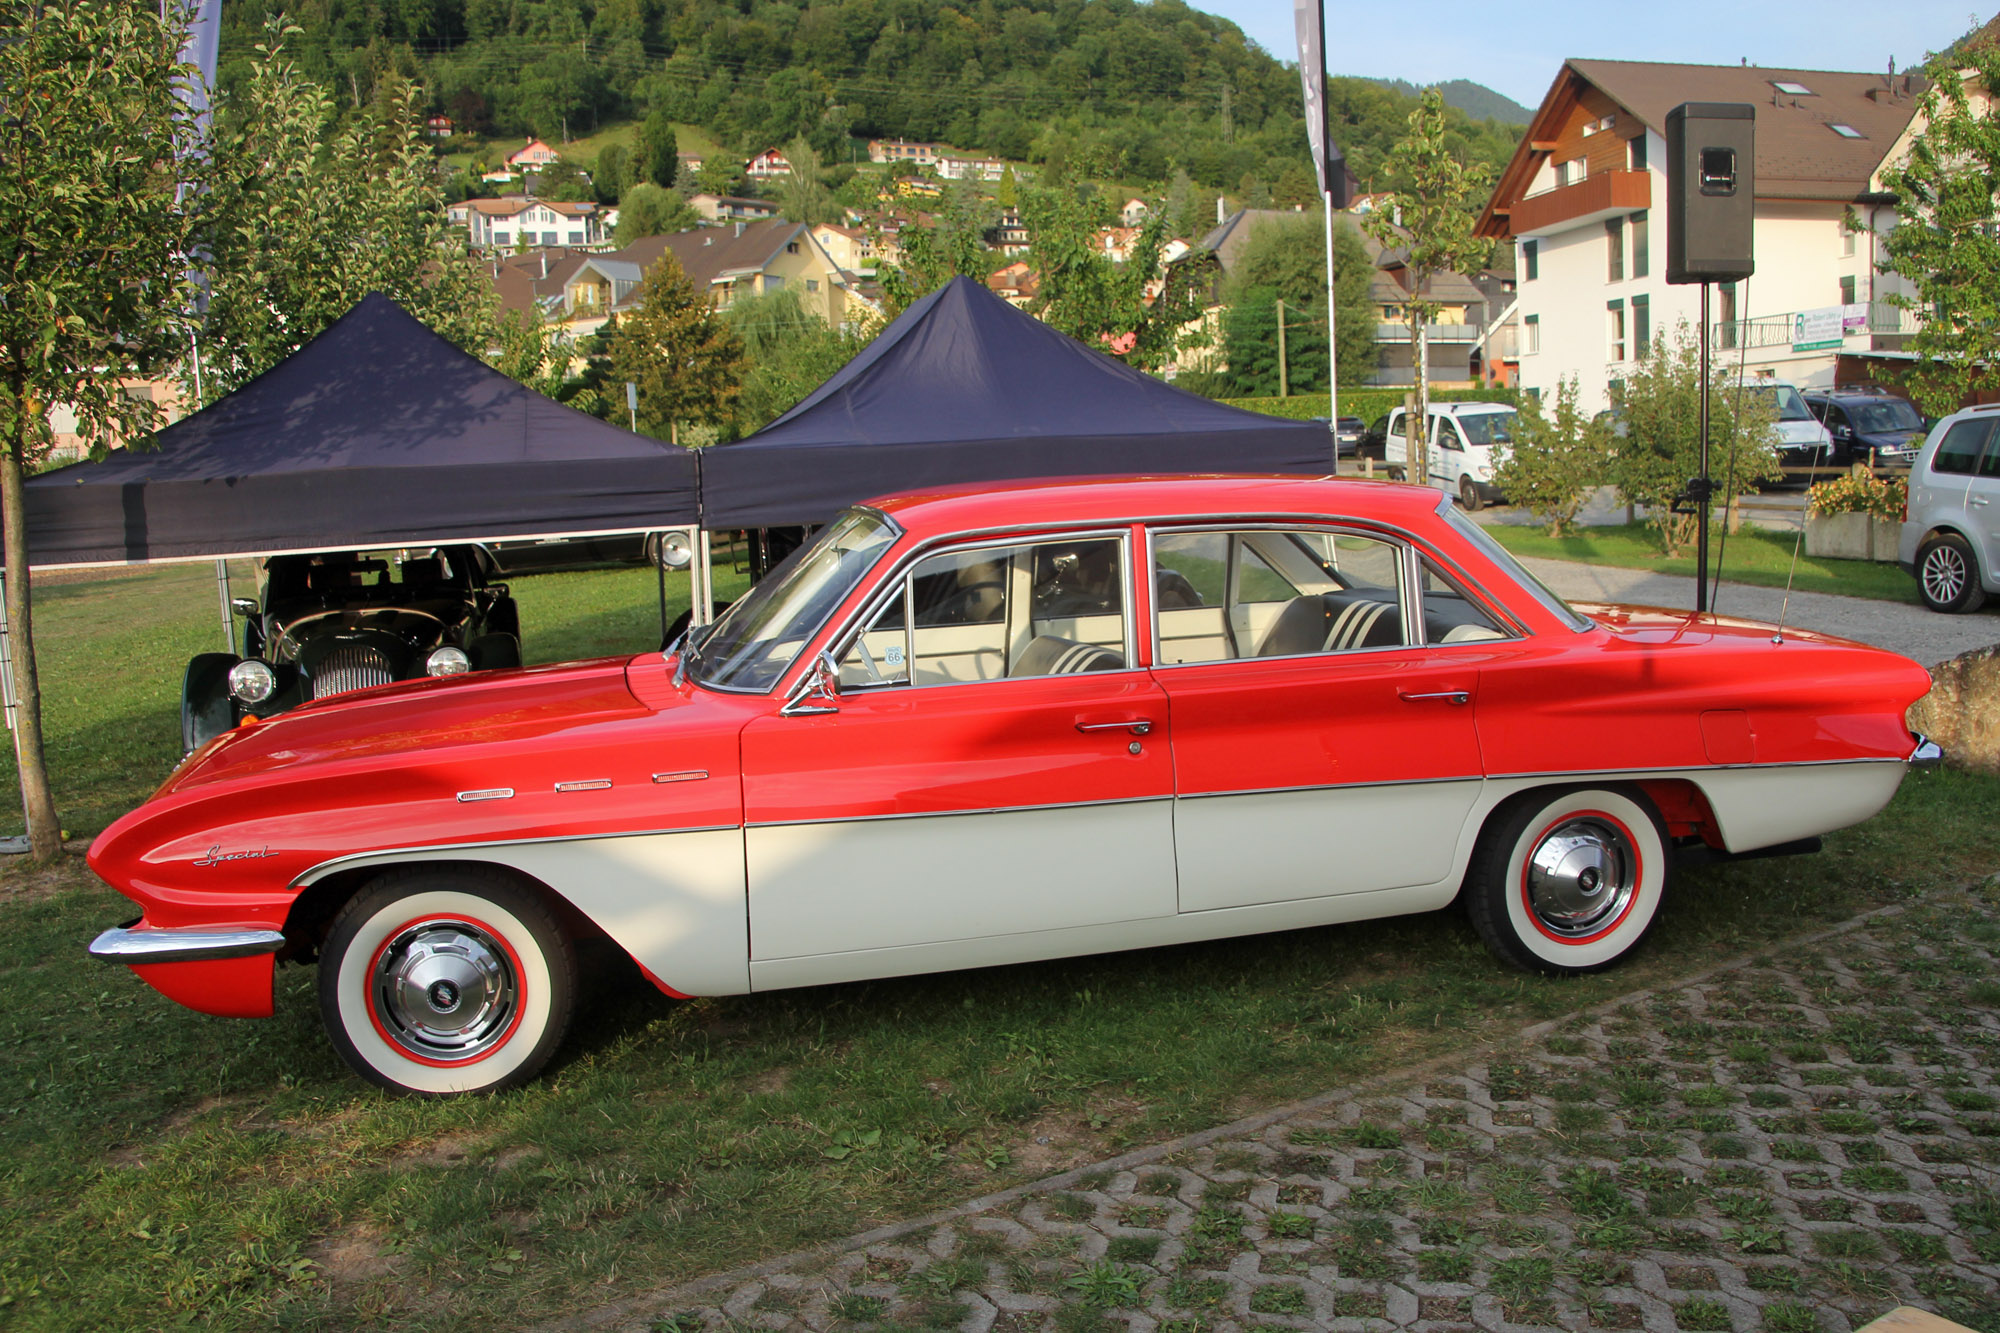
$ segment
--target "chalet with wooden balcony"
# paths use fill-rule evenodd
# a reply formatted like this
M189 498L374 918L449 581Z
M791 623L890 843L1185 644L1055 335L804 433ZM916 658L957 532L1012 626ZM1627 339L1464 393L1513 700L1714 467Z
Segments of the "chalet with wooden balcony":
M1756 110L1755 277L1710 290L1710 316L1715 348L1741 353L1750 372L1806 385L1832 382L1841 350L1895 353L1901 338L1871 331L1885 322L1866 313L1900 283L1879 273L1881 237L1896 223L1893 200L1882 191L1881 173L1905 145L1924 85L1917 76L1579 59L1564 63L1482 213L1478 232L1514 245L1520 383L1532 392L1552 393L1560 379L1576 377L1586 409L1606 407L1654 342L1700 320L1700 288L1665 285L1666 222L1665 129L1667 113L1685 101L1750 103ZM1764 327L1799 328L1797 314L1855 306L1844 323L1856 347L1827 348L1823 338L1775 340Z

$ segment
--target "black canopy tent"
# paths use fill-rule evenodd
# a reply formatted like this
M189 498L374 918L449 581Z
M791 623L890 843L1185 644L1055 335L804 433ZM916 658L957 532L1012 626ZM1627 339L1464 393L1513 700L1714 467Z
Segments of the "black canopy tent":
M950 484L1047 476L1236 472L1332 472L1334 440L1324 423L1293 421L1247 412L1173 388L1079 343L1007 304L971 279L958 277L910 307L851 362L790 411L748 439L703 451L702 522L710 530L820 523L848 504L895 491Z
M542 536L645 532L697 524L697 463L691 452L599 421L526 388L444 341L386 297L373 293L290 357L239 390L159 432L156 449L126 451L36 476L24 488L31 565L35 567L144 563L326 549L355 549Z

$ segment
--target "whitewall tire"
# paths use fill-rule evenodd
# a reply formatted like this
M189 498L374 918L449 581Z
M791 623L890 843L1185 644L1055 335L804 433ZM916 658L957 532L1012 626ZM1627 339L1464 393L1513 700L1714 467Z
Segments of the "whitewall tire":
M1502 959L1527 970L1561 974L1597 971L1614 965L1641 941L1657 915L1668 875L1670 852L1662 822L1644 795L1626 788L1561 788L1532 793L1496 815L1483 834L1466 881L1465 902L1473 923L1490 949Z
M344 907L335 919L321 953L318 989L323 1020L336 1049L362 1076L392 1091L435 1095L490 1091L524 1084L544 1067L567 1033L577 988L574 952L552 914L532 892L502 877L472 869L396 871L377 880Z

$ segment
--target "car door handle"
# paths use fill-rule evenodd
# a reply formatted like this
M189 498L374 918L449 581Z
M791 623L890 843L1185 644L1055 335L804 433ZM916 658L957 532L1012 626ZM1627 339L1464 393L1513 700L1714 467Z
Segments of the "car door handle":
M1974 506L1985 506L1989 504L1989 500L1984 497L1970 497L1967 504Z
M1095 722L1077 721L1076 729L1085 734L1116 731L1127 731L1134 735L1147 735L1152 730L1153 724L1149 719L1134 719L1130 720Z
M1399 698L1407 702L1413 702L1443 700L1454 706L1461 706L1469 703L1469 691L1461 690L1449 690L1435 692L1415 693L1398 691Z

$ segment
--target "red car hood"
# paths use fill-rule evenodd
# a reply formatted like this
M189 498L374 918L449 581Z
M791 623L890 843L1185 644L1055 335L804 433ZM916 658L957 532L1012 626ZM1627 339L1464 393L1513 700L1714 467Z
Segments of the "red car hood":
M650 713L627 685L627 657L471 674L465 677L414 681L373 688L305 704L268 721L243 725L209 743L174 773L155 796L315 763L377 759L420 751L433 755L444 751L531 738L554 731Z

